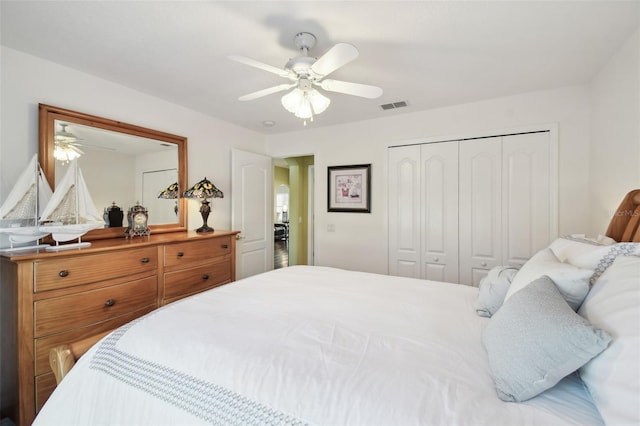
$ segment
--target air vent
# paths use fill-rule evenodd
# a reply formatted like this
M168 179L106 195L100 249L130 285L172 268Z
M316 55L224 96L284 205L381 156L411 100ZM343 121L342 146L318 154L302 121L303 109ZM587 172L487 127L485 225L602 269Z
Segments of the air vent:
M383 110L387 110L405 107L408 106L407 102L405 101L397 101L399 102L395 102L381 105L381 107Z

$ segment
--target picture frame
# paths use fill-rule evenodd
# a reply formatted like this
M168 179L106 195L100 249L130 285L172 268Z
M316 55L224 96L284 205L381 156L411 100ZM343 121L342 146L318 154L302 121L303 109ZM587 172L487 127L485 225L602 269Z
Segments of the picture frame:
M371 164L362 164L359 165L329 166L327 174L328 178L327 193L328 212L340 212L371 213Z

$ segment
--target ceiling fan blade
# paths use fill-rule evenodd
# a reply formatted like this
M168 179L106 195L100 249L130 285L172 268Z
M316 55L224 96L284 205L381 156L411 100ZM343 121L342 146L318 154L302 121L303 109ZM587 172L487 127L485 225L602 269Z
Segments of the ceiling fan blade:
M235 61L266 71L273 73L282 77L289 77L289 71L284 69L279 68L263 63L253 59L241 56L229 56L228 58Z
M323 80L319 83L320 87L327 91L347 94L372 99L378 98L382 95L383 91L381 88L374 86L342 81L337 80L327 79L328 80Z
M358 57L359 53L356 47L347 43L338 43L322 56L311 66L311 70L315 73L321 76L326 76L332 72Z
M292 84L283 84L269 88L258 91L239 97L239 101L244 101L253 100L270 94L275 93L286 90L295 86L296 86L296 82Z

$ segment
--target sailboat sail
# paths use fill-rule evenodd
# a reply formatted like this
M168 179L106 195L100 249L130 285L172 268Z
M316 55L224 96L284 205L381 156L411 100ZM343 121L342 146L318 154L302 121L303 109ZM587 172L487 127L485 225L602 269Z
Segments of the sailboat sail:
M0 227L0 233L8 234L10 243L25 243L37 240L46 236L48 232L40 230L38 226L38 219L40 212L49 201L52 195L52 190L44 177L44 173L38 163L37 154L32 157L28 165L19 177L4 203L0 207L0 222L9 224L9 226Z
M79 238L87 232L104 226L104 221L91 198L82 173L75 160L57 186L49 202L42 213L41 222L53 221L50 223L46 223L40 226L40 230L50 232L54 240L60 242L68 241Z

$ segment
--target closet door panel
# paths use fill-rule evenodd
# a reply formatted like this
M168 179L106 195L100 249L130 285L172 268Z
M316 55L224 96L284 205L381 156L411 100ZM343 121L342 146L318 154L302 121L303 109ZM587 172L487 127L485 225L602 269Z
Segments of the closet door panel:
M421 241L420 214L420 178L421 174L420 151L420 146L389 148L389 185L388 189L389 215L389 272L391 275L421 278L420 245Z
M422 145L421 150L422 171L421 202L422 252L422 278L432 280L458 283L458 142L447 142Z
M550 179L551 173L549 132L507 136L503 137L503 187L502 191L503 213L503 247L505 264L523 264L534 254L548 245L550 241L551 229L551 215L550 198L551 184Z
M460 234L459 261L460 283L477 286L480 280L489 269L501 264L502 255L501 222L502 211L501 198L502 182L501 137L487 138L461 141L459 145L459 230Z

